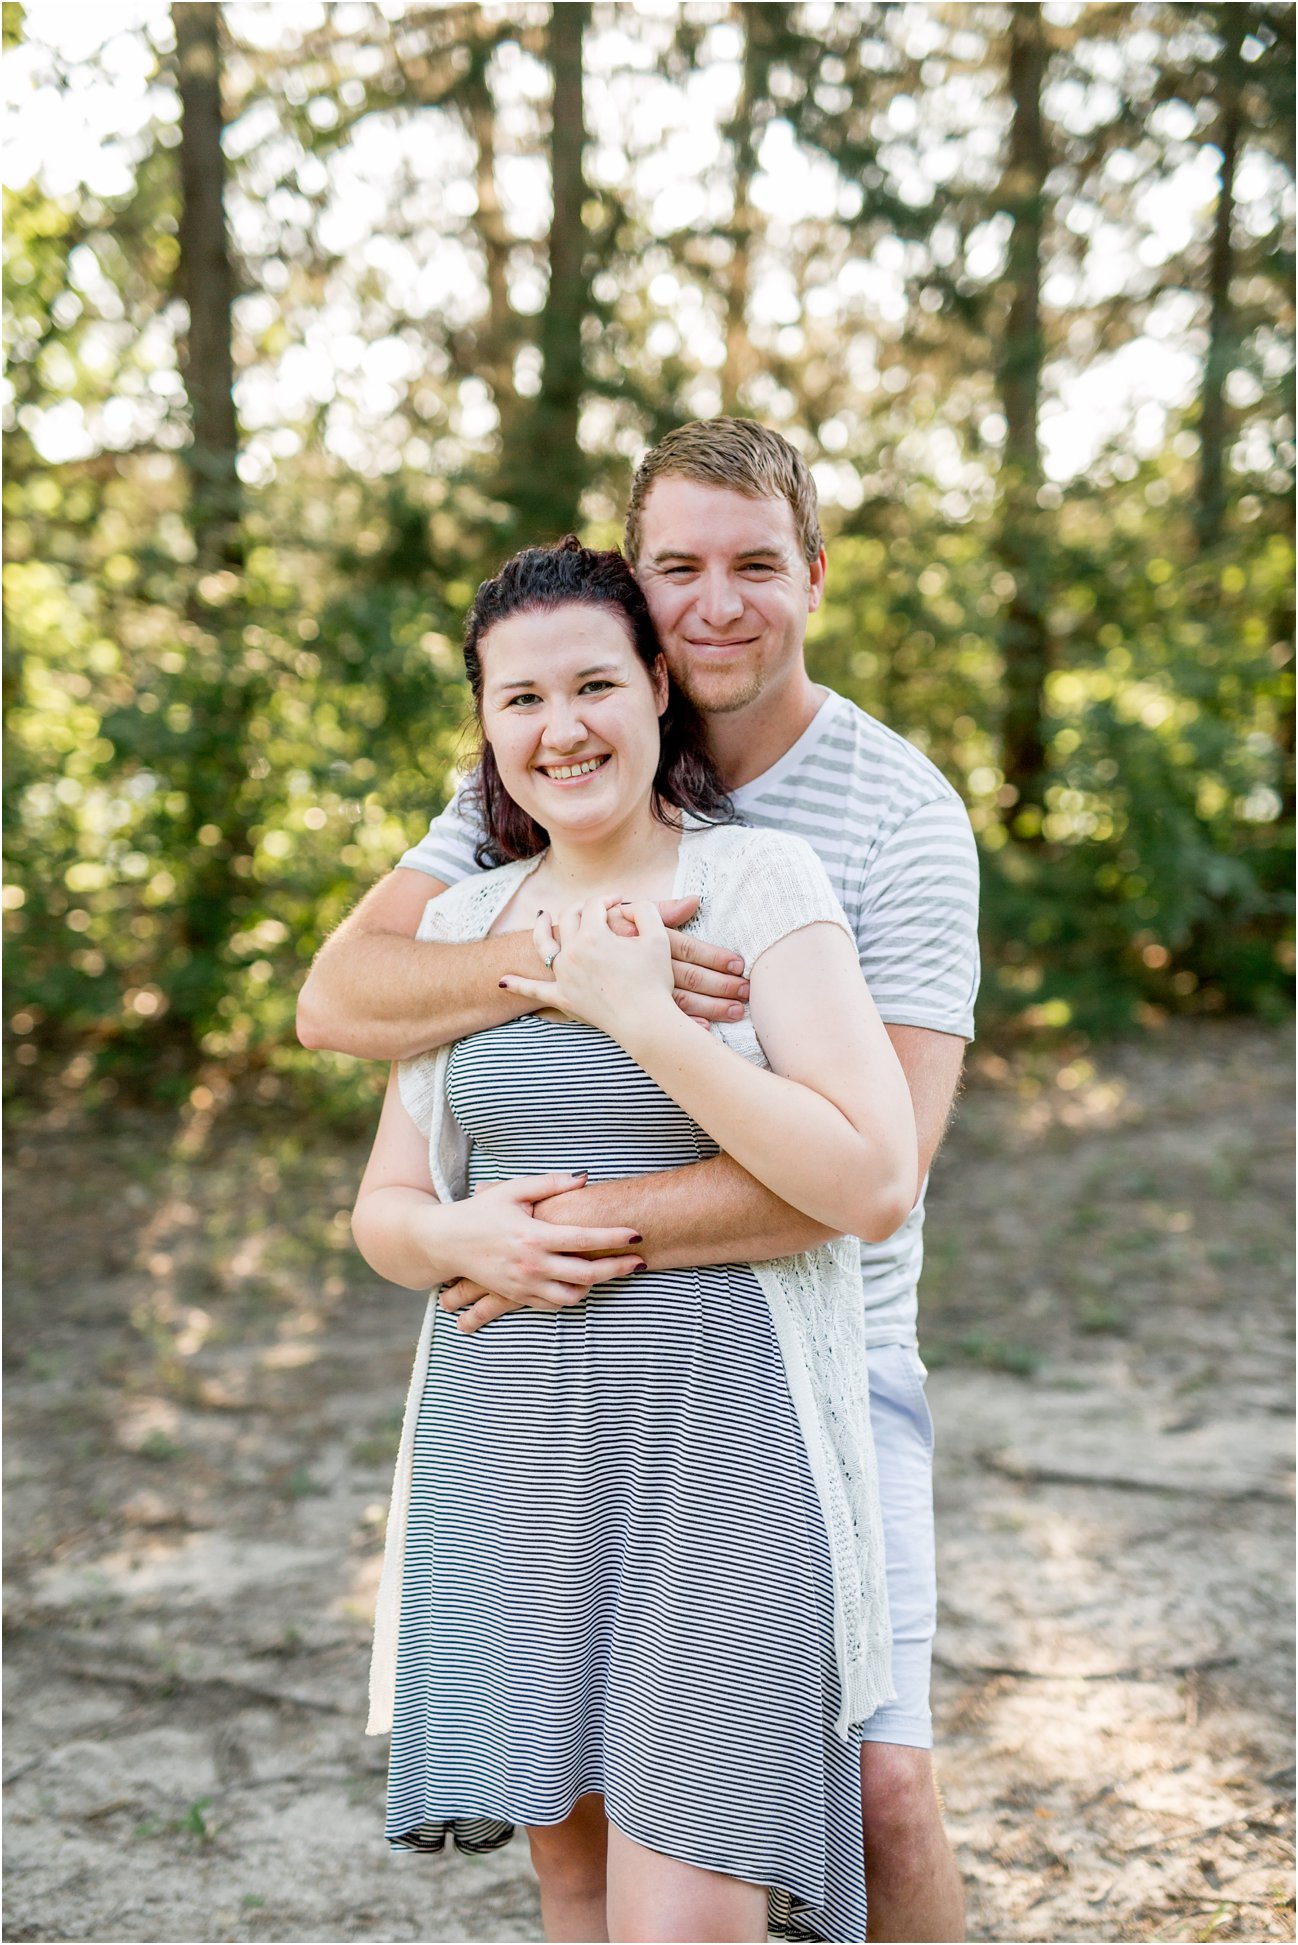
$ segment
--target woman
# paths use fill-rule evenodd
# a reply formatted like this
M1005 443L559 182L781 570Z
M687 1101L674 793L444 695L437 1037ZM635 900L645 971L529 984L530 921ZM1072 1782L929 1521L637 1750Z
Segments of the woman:
M527 1826L550 1939L764 1939L770 1921L792 1938L864 1938L857 1727L890 1692L886 1610L854 1243L841 1241L773 1265L648 1269L627 1231L572 1236L571 1248L607 1252L609 1279L586 1295L556 1282L551 1312L515 1311L471 1335L430 1302L406 1413L376 1630L371 1729L394 1728L387 1833L397 1849L486 1848ZM357 1243L376 1271L411 1288L466 1275L500 1289L508 1272L507 1212L521 1179L563 1171L599 1179L682 1165L723 1148L777 1194L837 1232L881 1238L901 1222L917 1191L916 1137L906 1084L861 977L852 938L815 855L798 840L732 825L694 714L670 684L642 595L621 558L569 542L520 554L477 592L464 652L481 730L483 820L500 866L430 901L420 936L459 940L532 927L546 979L504 981L539 1009L394 1071L354 1219ZM673 1005L669 947L654 901L697 894L697 929L743 953L751 987L750 1018L705 1035Z

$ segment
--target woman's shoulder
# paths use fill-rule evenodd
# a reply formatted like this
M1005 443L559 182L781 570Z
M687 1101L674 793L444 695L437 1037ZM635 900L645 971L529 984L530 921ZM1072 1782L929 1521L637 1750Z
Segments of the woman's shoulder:
M462 941L484 936L522 879L539 861L535 858L514 861L473 874L452 885L427 903L415 937L422 941Z
M721 864L749 864L768 858L788 858L792 863L816 857L807 839L796 836L790 831L766 831L754 825L733 825L696 825L689 832L689 840L705 855Z
M824 877L824 868L815 850L806 840L791 833L734 823L697 828L689 834L700 860L725 877L738 877L746 873L768 869L796 875L807 875L817 881Z
M821 921L851 932L823 865L813 848L798 836L731 824L700 835L695 851L696 868L690 872L686 889L699 897L698 928L704 937L733 948L751 965L769 945L789 933Z

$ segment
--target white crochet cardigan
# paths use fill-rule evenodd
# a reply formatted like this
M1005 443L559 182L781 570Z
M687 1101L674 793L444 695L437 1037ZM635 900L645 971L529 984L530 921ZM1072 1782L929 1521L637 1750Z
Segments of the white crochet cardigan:
M842 1739L895 1694L891 1680L891 1638L874 1448L872 1441L858 1246L846 1236L810 1252L752 1265L768 1301L826 1527L833 1570L835 1638L841 1700L835 1728ZM699 897L699 910L688 929L742 954L747 972L769 944L811 923L827 921L851 931L818 858L804 841L783 834L687 821L681 840L675 895ZM407 1399L393 1488L375 1626L367 1733L390 1731L395 1691L397 1631L416 1424L427 1373L436 1307L434 1291L425 1315ZM468 1141L445 1103L449 1046L400 1064L400 1098L430 1142L430 1172L440 1199L461 1199L467 1192ZM420 939L462 942L482 937L540 858L510 864L461 882L428 904L417 935ZM768 1065L747 1016L740 1022L712 1027L734 1051L758 1065Z

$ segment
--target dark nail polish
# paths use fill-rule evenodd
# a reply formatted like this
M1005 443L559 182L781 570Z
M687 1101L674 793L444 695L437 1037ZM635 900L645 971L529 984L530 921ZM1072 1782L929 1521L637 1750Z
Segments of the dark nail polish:
M501 980L498 984L501 990L508 990L505 980Z
M640 1243L643 1239L642 1235L638 1234L634 1234L629 1239L630 1244L634 1245Z

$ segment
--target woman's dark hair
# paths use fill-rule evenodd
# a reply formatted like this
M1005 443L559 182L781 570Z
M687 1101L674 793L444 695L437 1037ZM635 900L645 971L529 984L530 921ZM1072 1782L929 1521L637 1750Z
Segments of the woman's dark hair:
M478 723L481 728L483 677L480 645L492 626L514 615L578 604L607 609L621 616L640 661L651 672L660 655L660 644L643 593L619 551L590 550L571 534L553 546L532 547L519 552L479 586L465 626L464 659ZM667 704L659 719L662 751L653 783L653 811L661 822L672 823L671 810L683 810L716 822L730 821L734 812L706 746L701 718L694 706L669 678ZM490 744L483 739L473 791L480 806L484 835L474 854L483 867L537 855L548 843L548 833L506 793Z

